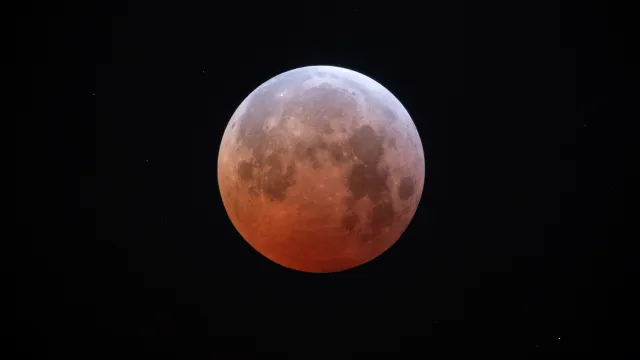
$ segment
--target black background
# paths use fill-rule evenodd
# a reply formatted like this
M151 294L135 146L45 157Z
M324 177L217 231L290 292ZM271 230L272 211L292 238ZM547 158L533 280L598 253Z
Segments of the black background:
M18 244L26 246L17 264L17 346L21 351L55 353L86 350L89 358L111 350L170 352L182 357L227 350L356 351L403 350L408 351L508 349L524 354L557 351L633 353L633 335L638 249L626 209L631 199L631 133L623 125L633 119L621 106L632 97L626 91L622 11L606 3L584 2L546 7L514 2L431 2L407 8L381 3L302 2L277 4L182 2L146 4L33 4L16 14L17 74L22 77L26 98L18 103L16 148ZM282 72L305 65L336 65L362 72L384 85L402 101L418 127L427 160L427 176L421 204L409 228L394 247L374 261L344 273L322 275L294 272L266 260L240 238L225 213L217 188L217 152L226 123L242 100L261 83Z

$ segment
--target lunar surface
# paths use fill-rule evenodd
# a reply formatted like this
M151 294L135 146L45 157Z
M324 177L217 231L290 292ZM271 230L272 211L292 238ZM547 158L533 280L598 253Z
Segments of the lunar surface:
M296 69L280 74L261 85L243 101L233 115L223 135L218 158L218 180L223 203L233 224L245 240L256 250L269 259L285 267L301 271L318 273L335 272L352 268L374 259L395 243L407 227L415 213L422 193L425 177L425 159L418 132L408 112L394 95L371 78L351 70L328 66L311 66Z

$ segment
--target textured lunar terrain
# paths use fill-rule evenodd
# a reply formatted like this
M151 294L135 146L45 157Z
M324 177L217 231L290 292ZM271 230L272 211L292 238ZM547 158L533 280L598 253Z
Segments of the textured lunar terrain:
M425 161L421 141L411 117L399 101L381 85L364 75L345 69L326 66L315 66L296 69L279 75L261 85L243 101L230 120L223 136L218 157L218 180L223 203L233 224L245 240L262 255L285 267L308 272L331 272L345 270L372 260L393 245L407 227L415 213L422 193L425 177Z

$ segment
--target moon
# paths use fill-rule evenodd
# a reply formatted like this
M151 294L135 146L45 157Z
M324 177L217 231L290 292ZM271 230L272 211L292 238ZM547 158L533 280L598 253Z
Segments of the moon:
M322 273L343 271L371 261L387 250L397 241L413 218L420 200L425 180L425 158L419 134L408 112L393 94L374 80L355 71L333 66L308 66L285 72L263 83L242 102L232 116L223 134L218 157L218 180L222 201L232 223L244 239L263 256L285 267L303 272Z

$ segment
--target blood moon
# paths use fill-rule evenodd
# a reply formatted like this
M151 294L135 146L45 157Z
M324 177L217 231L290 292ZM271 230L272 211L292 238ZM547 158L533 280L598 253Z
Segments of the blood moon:
M375 258L394 244L409 224L418 206L425 180L425 159L418 132L407 110L386 88L365 75L343 68L328 66L311 66L294 69L276 76L255 89L240 105L233 115L223 135L218 158L218 179L222 200L232 223L247 242L265 257L285 267L307 272L337 272L358 266Z

